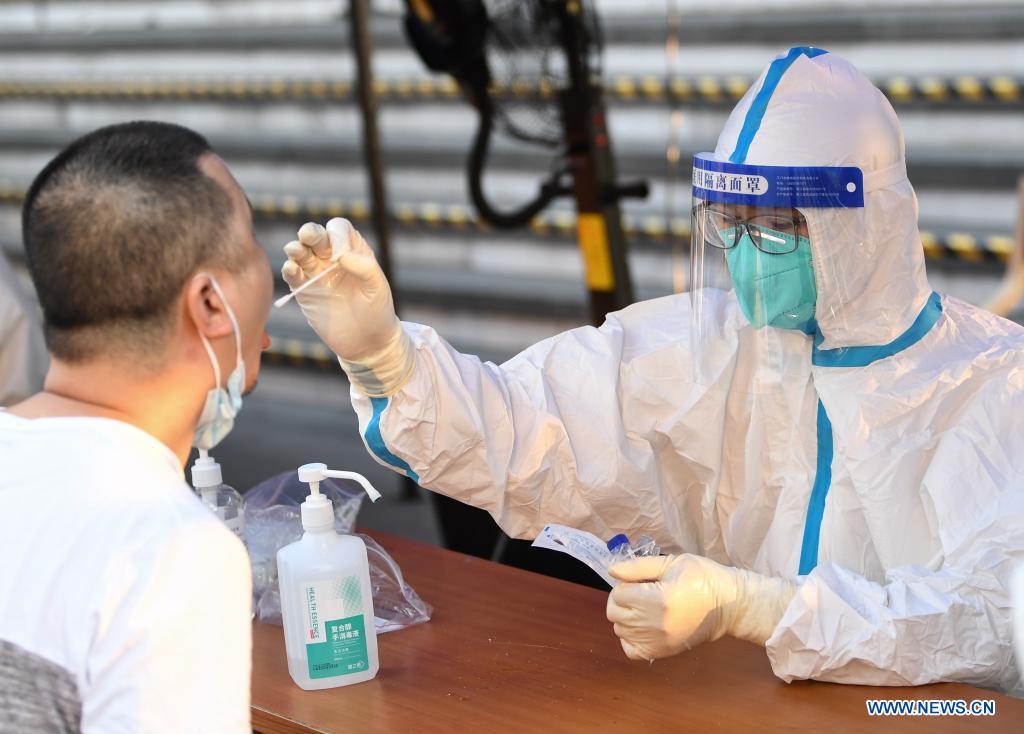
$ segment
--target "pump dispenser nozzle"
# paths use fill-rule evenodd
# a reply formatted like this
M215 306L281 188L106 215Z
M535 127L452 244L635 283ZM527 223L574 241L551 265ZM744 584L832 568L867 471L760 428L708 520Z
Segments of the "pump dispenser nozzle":
M223 478L221 468L214 458L208 455L207 449L199 449L199 455L192 467L191 472L193 485L197 490L201 490L211 488L215 488L223 483Z
M321 529L327 527L333 527L334 517L333 506L330 500L319 492L320 482L327 478L350 479L359 483L372 501L376 502L382 496L362 475L353 472L330 470L322 463L310 463L299 467L298 474L299 480L310 485L310 494L303 503L301 507L303 529Z
M204 504L244 542L244 501L238 492L224 483L221 467L206 449L199 449L199 455L191 468L192 484Z

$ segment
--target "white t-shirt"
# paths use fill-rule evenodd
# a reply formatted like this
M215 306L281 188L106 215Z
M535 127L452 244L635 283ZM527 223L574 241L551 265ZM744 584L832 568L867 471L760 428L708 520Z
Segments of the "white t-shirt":
M81 729L88 734L185 732L250 733L251 613L251 573L244 545L190 492L175 454L153 437L123 422L96 418L51 418L28 420L0 412L0 642L61 667L76 681L81 705Z

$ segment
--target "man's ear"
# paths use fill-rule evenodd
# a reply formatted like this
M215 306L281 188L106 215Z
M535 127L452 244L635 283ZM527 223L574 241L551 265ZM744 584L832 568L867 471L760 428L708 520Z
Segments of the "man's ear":
M207 273L198 273L190 278L186 283L184 295L186 315L198 333L210 340L233 334L233 327L224 300L212 284L211 276Z

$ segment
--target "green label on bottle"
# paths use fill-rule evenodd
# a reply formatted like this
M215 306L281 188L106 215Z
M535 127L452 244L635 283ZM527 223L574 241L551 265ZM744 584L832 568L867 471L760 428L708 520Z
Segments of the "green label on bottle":
M339 579L311 583L305 587L305 606L308 635L306 650L310 678L323 678L357 673L367 670L369 666L364 618L362 611L362 596L358 577L350 576Z

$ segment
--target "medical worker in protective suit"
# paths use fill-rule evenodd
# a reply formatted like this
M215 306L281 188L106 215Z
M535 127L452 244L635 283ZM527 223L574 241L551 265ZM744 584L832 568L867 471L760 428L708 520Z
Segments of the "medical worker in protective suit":
M695 157L691 292L639 303L609 315L601 328L583 327L545 340L498 367L456 351L428 327L396 320L389 288L366 243L344 220L302 227L282 272L293 290L337 261L340 267L297 297L312 327L341 358L366 446L376 458L429 488L487 510L511 536L531 538L552 521L604 536L647 533L672 555L627 562L611 569L622 582L610 594L607 613L628 657L662 658L728 634L764 645L778 677L879 685L959 681L1021 693L1011 634L1008 576L1024 554L1024 328L932 290L926 278L914 190L906 176L903 136L895 113L883 95L846 60L818 49L795 47L772 62L729 117L714 152Z
M41 325L36 314L37 306L33 298L24 292L14 271L0 251L0 406L14 405L40 389L46 372L48 360Z

